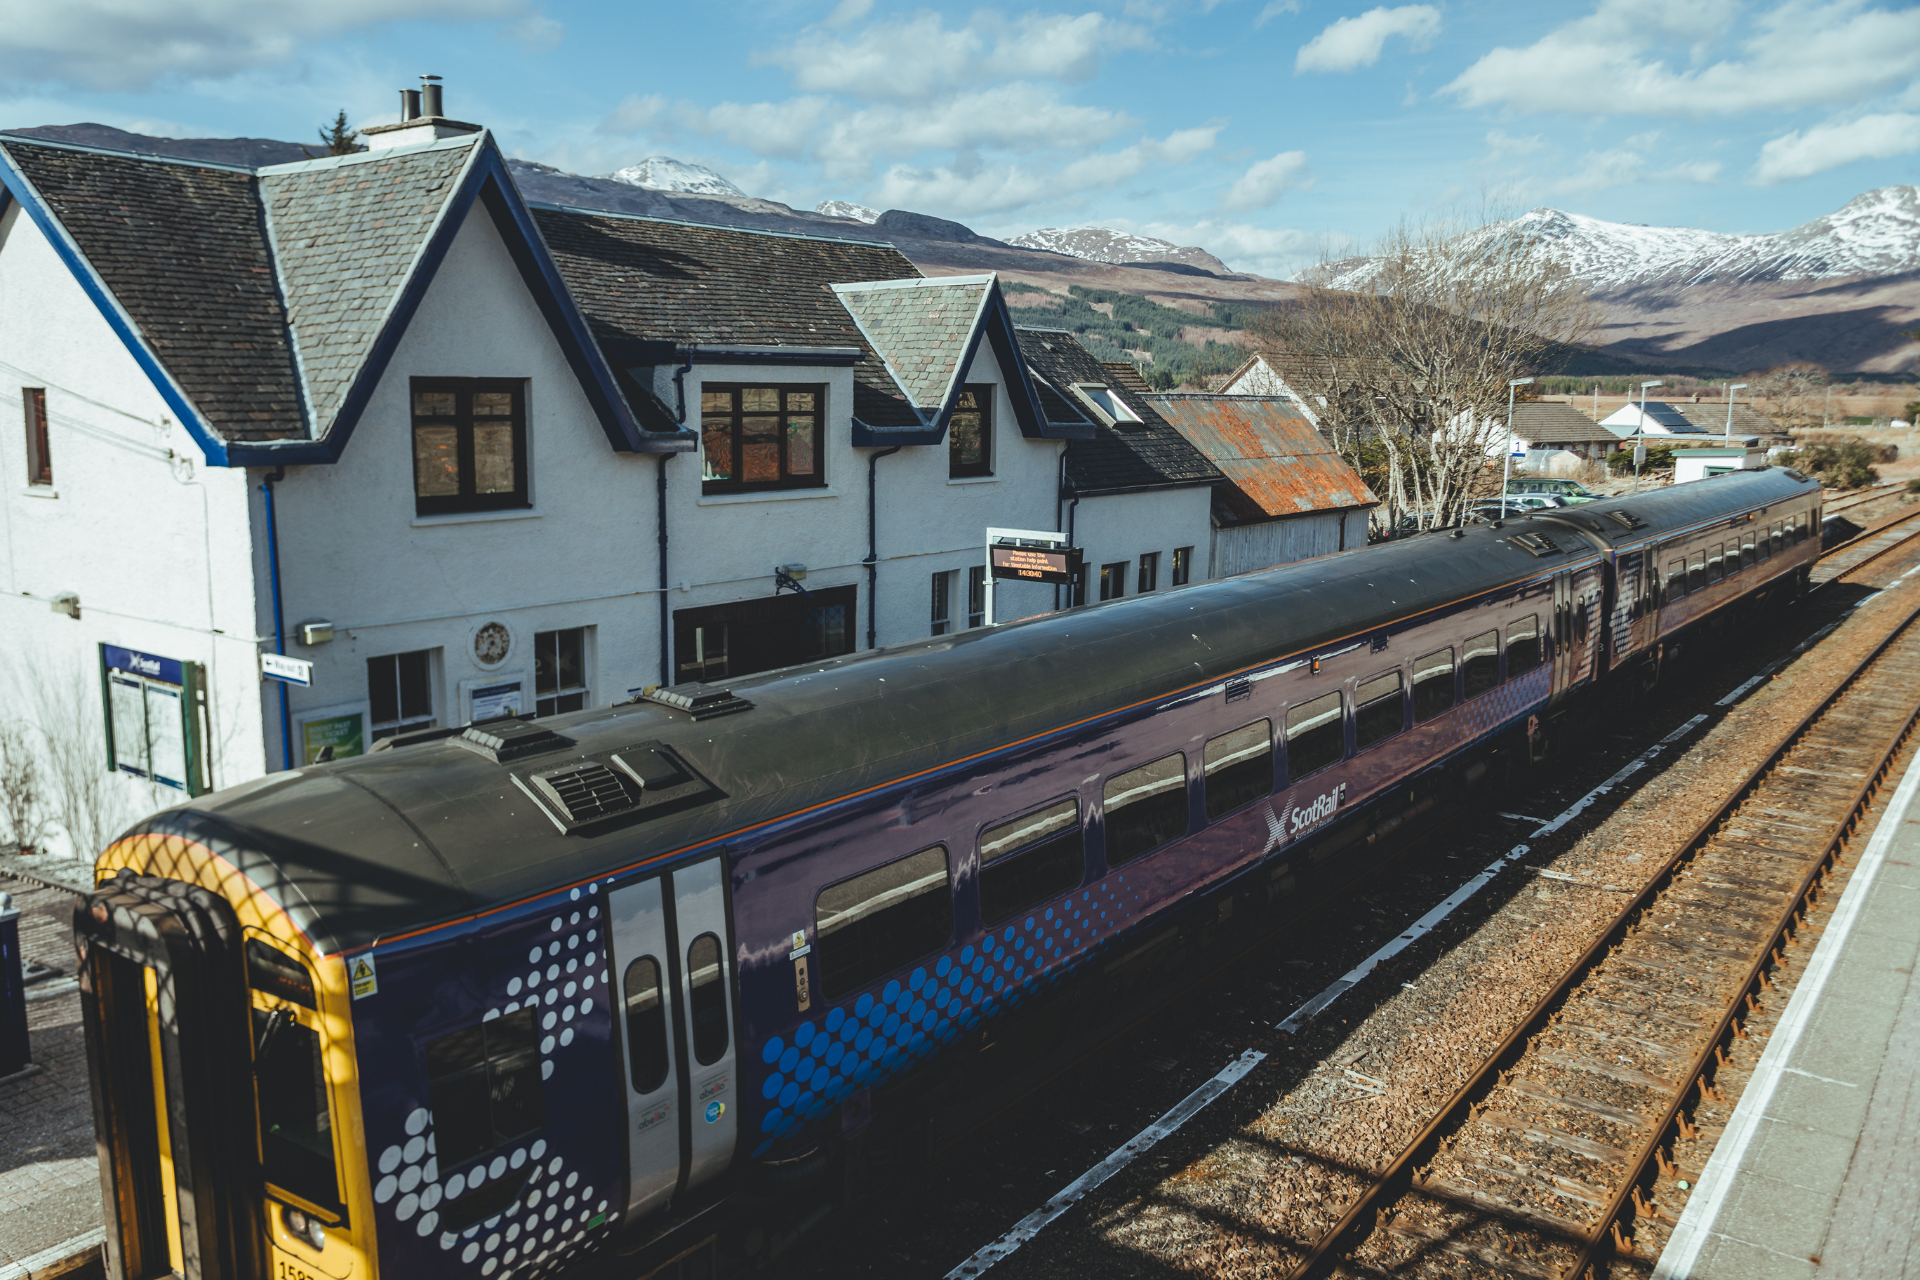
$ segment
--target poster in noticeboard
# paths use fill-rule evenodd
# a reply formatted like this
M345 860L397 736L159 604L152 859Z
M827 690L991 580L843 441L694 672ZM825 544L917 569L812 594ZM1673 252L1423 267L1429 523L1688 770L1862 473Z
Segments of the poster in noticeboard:
M196 796L209 789L201 776L201 677L196 664L102 643L100 648L109 769Z
M370 708L365 702L295 713L295 744L304 765L321 764L323 755L326 760L339 760L364 754L370 745L368 730Z

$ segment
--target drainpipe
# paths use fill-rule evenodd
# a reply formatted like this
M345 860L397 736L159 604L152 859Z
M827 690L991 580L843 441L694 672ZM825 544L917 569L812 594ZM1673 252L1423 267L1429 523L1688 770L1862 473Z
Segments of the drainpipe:
M277 532L274 499L274 485L285 478L285 467L280 465L260 486L263 493L269 546L270 578L277 654L284 655L285 650L281 582L277 550ZM288 693L285 681L277 681L279 692L279 706L283 751L283 769L293 769L293 760Z
M902 446L898 445L869 454L869 500L868 504L869 550L864 562L867 568L868 623L866 648L871 649L877 647L877 461L881 458L899 452Z
M668 509L667 502L668 480L667 465L674 455L669 452L657 455L657 518L660 660L660 685L665 688L671 684L671 648L669 586L668 573Z
M686 404L683 379L685 374L693 369L697 346L689 346L685 352L686 363L674 371L673 378L676 391L676 410L677 420L683 427L686 420Z
M1055 530L1061 530L1062 508L1067 488L1066 479L1066 464L1065 447L1062 448L1059 460L1059 473L1056 488L1056 512L1053 524ZM1057 583L1054 588L1053 610L1057 612L1061 607L1061 592L1060 587ZM1071 546L1070 536L1067 544Z
M1075 492L1067 509L1065 534L1068 546L1072 548L1075 544L1075 519L1081 495ZM1073 589L1070 585L1068 589L1068 597L1067 604L1069 608L1074 606L1072 595ZM1083 563L1083 576L1086 569Z

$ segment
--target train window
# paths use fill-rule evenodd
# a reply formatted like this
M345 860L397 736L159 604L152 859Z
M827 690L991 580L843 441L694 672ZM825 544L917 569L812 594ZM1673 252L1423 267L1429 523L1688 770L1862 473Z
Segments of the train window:
M544 1103L534 1008L529 1006L438 1038L425 1044L430 1109L434 1118L436 1154L442 1168L452 1169L485 1152L527 1136L545 1127Z
M660 965L653 956L643 956L628 964L623 981L624 1013L626 1027L630 1079L633 1090L640 1095L652 1094L666 1081L670 1066L667 1020Z
M256 992L288 1000L312 1009L316 1007L313 980L303 965L263 942L249 938L245 946L250 987Z
M1669 562L1667 573L1667 602L1670 604L1687 594L1687 569L1685 559L1680 559Z
M829 997L833 999L940 948L951 939L953 911L947 848L937 844L822 890L816 900L815 917L821 981Z
M1706 552L1693 552L1688 562L1688 576L1687 589L1689 594L1700 591L1707 584L1706 571Z
M256 1052L254 1064L263 1176L271 1184L320 1206L338 1206L339 1200L331 1125L319 1036L285 1009L274 1010L252 1009Z
M1500 683L1498 630L1492 630L1467 639L1464 652L1463 675L1465 697L1470 698L1496 687Z
M1069 799L989 829L980 836L980 895L982 920L991 924L1079 885L1084 873L1084 845L1077 800Z
M1454 671L1454 656L1452 648L1448 647L1425 655L1415 660L1413 670L1413 707L1416 722L1424 722L1451 708L1455 702Z
M1758 563L1759 554L1756 543L1755 530L1751 526L1742 532L1742 567L1750 567Z
M1542 660L1542 650L1537 615L1529 615L1508 624L1506 639L1507 661L1507 679L1513 679L1538 667Z
M1779 554L1784 546L1783 533L1784 525L1776 520L1770 528L1769 555Z
M1272 792L1274 780L1271 721L1263 719L1212 739L1206 744L1203 762L1207 820L1214 821Z
M719 1061L727 1049L730 1037L726 1006L726 985L721 945L715 933L706 933L696 938L688 950L687 963L691 1044L695 1059L700 1065L711 1065Z
M1289 779L1297 781L1339 761L1344 756L1344 734L1341 694L1334 692L1293 707L1287 715L1287 768Z
M1401 671L1395 669L1359 683L1355 692L1355 750L1363 750L1401 732L1405 727L1406 712Z
M1184 754L1178 752L1108 780L1104 786L1106 854L1109 867L1121 865L1186 834L1188 826L1188 803Z

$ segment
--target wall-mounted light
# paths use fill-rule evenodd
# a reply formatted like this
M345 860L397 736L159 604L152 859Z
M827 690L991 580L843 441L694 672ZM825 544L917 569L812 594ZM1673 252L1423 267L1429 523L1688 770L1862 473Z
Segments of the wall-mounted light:
M313 620L298 624L297 634L298 642L304 646L314 646L330 642L334 637L334 625L328 620Z
M81 605L79 595L73 592L64 592L54 596L51 606L53 612L63 614L78 621L81 617Z

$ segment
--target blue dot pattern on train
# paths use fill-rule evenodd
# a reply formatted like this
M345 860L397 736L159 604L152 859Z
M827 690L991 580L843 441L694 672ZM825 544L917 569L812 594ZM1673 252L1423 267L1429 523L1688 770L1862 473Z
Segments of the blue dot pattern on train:
M1101 945L1134 917L1124 875L1116 875L1054 904L996 926L976 944L968 944L828 1010L818 1024L809 1019L794 1030L791 1043L776 1035L762 1046L761 1061L772 1068L759 1090L767 1106L757 1124L764 1137L752 1154L756 1158L834 1105L899 1075L982 1022L1017 1009L1037 991L1054 985L1105 948Z

